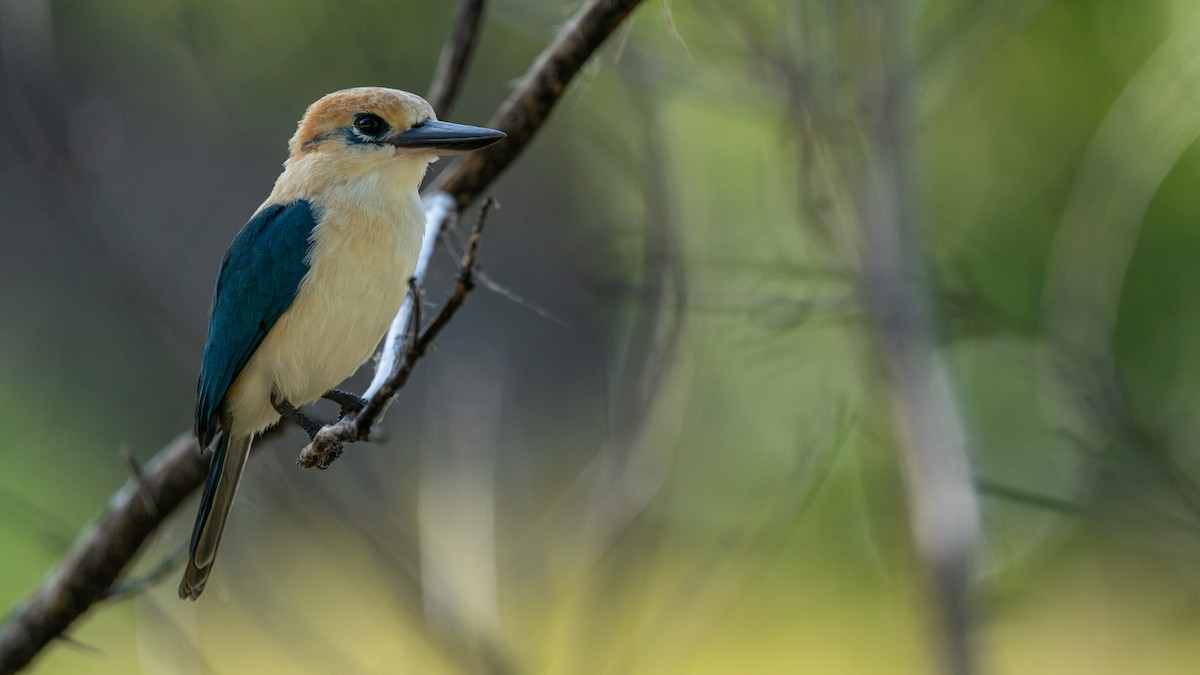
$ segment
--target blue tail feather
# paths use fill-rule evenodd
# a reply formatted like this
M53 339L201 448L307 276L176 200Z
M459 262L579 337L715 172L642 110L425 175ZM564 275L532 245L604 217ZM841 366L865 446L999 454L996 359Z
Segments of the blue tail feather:
M200 503L189 547L189 554L194 554L200 537L212 511L215 494L223 472L229 445L229 433L222 432L212 459Z

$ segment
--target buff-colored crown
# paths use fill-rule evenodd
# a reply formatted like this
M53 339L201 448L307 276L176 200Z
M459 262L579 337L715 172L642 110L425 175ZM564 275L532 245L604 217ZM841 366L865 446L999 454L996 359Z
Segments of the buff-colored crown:
M296 154L309 147L312 141L321 139L340 129L351 126L357 114L368 113L380 117L394 130L401 132L408 129L417 123L436 118L432 108L422 97L400 90L378 87L358 87L330 93L309 106L289 144L292 153Z

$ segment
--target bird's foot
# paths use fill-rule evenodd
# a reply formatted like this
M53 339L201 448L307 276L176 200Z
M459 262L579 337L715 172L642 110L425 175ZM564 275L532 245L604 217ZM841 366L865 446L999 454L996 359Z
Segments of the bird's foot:
M317 433L324 425L314 418L303 413L288 401L272 397L272 406L282 417L294 423L305 431L309 436L311 440L315 438Z
M331 441L319 442L315 440L303 449L297 461L298 466L305 469L314 468L324 470L343 453L344 447L341 442Z
M324 394L322 398L332 401L340 406L341 410L339 415L339 419L345 418L348 414L361 412L367 403L367 399L361 397L347 391L336 389L332 389Z

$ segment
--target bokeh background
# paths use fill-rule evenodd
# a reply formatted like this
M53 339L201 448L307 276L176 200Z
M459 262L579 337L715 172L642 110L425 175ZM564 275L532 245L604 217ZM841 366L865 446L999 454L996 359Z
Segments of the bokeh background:
M648 0L574 85L538 139L491 191L499 200L480 252L489 283L472 296L386 416L387 442L355 446L324 473L293 467L304 437L293 429L272 437L249 467L210 588L196 605L175 599L176 572L142 595L98 607L35 663L34 673L927 673L937 667L936 624L907 514L911 501L873 323L861 290L865 241L855 198L874 169L868 100L879 79L880 8L875 2ZM900 25L914 67L901 80L913 113L908 187L936 352L963 423L980 518L969 583L972 657L984 673L1190 673L1200 661L1200 300L1200 151L1200 4L1194 0L929 0ZM367 83L424 91L453 18L454 4L384 0L312 2L0 0L0 604L8 608L31 591L130 473L123 450L144 461L189 425L212 285L224 247L269 191L303 108L328 91ZM452 120L482 125L573 8L555 2L495 0ZM131 574L152 569L185 543L195 511L190 503L149 544ZM425 299L435 303L447 287L454 261L446 254Z

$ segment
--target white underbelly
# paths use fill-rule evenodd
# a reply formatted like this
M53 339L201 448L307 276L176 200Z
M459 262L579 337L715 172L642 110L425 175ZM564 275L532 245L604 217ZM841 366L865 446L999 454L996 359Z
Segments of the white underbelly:
M360 241L344 233L324 231L310 255L310 269L291 306L281 316L232 385L226 400L235 435L258 433L279 419L270 401L273 393L297 406L309 404L353 374L371 356L400 307L407 292L407 281L414 268L423 224L401 228L390 222L393 232Z

